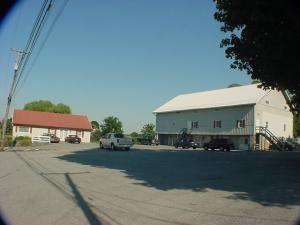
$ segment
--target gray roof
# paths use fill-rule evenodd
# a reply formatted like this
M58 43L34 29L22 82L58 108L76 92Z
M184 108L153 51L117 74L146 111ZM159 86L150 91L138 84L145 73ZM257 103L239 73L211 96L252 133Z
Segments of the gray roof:
M172 99L155 110L154 113L159 113L177 111L191 110L209 108L223 107L240 105L244 105L255 104L264 96L272 90L264 90L258 87L259 83L250 85L228 88L215 90L202 92L179 95Z

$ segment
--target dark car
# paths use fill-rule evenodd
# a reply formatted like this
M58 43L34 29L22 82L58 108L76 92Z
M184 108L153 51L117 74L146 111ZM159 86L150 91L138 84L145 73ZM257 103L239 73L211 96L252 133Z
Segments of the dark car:
M286 151L291 151L295 149L296 147L296 145L291 141L285 140L283 143L283 149Z
M154 144L152 145L157 145L159 144L158 140L150 136L143 136L145 137L138 138L138 142L143 145L150 145Z
M177 148L181 147L181 148L185 149L186 147L186 149L191 148L195 149L200 146L198 145L200 144L196 143L193 139L185 139L183 138L179 140L173 145Z
M152 144L155 145L159 145L159 140L155 138L153 139L152 140Z
M139 138L138 137L138 142L143 145L151 145L152 141L152 138L147 136Z
M65 138L65 142L72 143L80 143L81 142L81 138L76 135L69 135Z
M47 133L42 135L43 136L49 136L50 138L50 142L53 143L59 143L60 141L60 137L59 139L56 135Z
M220 149L218 150L225 151L223 150L229 151L234 148L234 146L231 140L227 139L214 139L206 143L204 143L203 147L205 150L212 149L210 150Z

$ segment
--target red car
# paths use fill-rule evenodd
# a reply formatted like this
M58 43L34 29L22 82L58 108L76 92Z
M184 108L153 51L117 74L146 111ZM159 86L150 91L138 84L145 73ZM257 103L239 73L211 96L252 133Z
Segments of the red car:
M65 142L72 143L80 143L81 142L81 138L79 136L75 135L69 135L65 138Z

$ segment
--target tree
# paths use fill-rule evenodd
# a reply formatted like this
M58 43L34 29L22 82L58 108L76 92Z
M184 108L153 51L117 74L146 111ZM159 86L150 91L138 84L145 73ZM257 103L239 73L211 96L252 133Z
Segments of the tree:
M107 134L108 133L123 133L122 127L122 123L118 118L113 116L109 116L103 120L103 122L100 126L102 134L103 135Z
M141 135L136 132L132 132L130 135L130 136L132 139L134 143L138 143L138 139L140 136Z
M91 121L91 125L93 130L101 128L100 127L100 126L98 122L96 121Z
M54 107L53 112L55 113L70 114L71 114L71 111L70 107L62 103L59 103L55 106Z
M4 134L8 135L12 135L13 127L12 122L12 118L10 118L7 120L7 124L6 133ZM0 122L0 133L2 133L2 122Z
M95 129L95 130L91 132L91 142L95 142L99 141L102 135L100 130L99 129Z
M298 115L299 116L294 115L294 119L293 130L294 128L293 133L294 137L299 137L300 135L300 116Z
M228 84L227 88L238 87L243 85L237 83L233 83L229 85Z
M251 84L257 84L261 82L258 80L252 80Z
M47 112L60 113L67 114L71 114L71 110L70 107L62 103L59 103L56 105L49 101L45 100L40 100L36 101L33 101L26 104L25 105L23 109L26 110L38 111Z
M145 124L141 130L141 134L145 136L149 136L154 137L155 135L155 129L154 131L155 125L151 123L148 124Z
M130 135L130 137L134 138L138 138L139 136L140 135L136 132L132 132Z
M300 80L298 77L300 73L299 60L300 47L299 43L300 37L300 5L297 1L289 0L284 1L254 0L250 1L238 0L214 0L217 10L214 15L215 19L222 23L221 31L225 32L229 32L231 36L222 40L220 46L226 48L225 52L227 58L233 59L231 67L246 71L253 79L257 79L261 81L261 86L266 89L270 88L281 90L287 90L292 94L294 103L298 112L300 108Z

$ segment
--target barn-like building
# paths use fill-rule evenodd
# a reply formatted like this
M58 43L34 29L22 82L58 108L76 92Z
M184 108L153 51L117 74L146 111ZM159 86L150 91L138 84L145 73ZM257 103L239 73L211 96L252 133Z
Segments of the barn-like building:
M236 149L241 149L248 150L257 148L264 149L269 148L270 144L279 145L279 140L293 137L293 115L286 94L276 90L265 90L258 88L258 84L215 90L188 94L180 95L172 99L155 110L156 120L156 130L160 143L166 145L173 145L177 139L179 134L182 129L186 129L191 136L202 145L206 142L214 138L227 138L232 140Z

